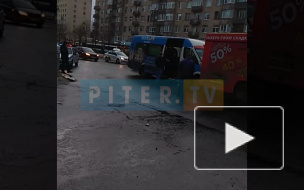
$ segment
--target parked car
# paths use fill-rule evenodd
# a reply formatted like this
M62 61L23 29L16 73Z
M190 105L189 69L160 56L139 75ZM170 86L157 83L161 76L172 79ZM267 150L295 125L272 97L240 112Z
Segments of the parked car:
M72 47L67 47L68 49L68 51L69 55L68 53L69 61L68 59L69 67L72 68L74 64L77 68L79 60L79 55L76 50ZM62 63L61 57L61 53L60 56L60 63Z
M81 59L85 59L85 60L89 59L93 59L94 61L98 61L99 57L99 55L90 48L86 47L76 46L75 48L77 51L79 55L80 60Z
M110 50L106 53L105 54L105 60L106 62L113 61L118 64L124 63L128 63L128 56L121 51Z
M1 6L0 8L0 38L3 37L4 29L4 25L5 21L4 16L4 12Z
M0 0L0 7L2 7L4 11L6 19L11 21L15 23L30 23L35 24L39 27L42 27L44 23L45 18L45 14L43 13L34 6L31 2L23 0Z

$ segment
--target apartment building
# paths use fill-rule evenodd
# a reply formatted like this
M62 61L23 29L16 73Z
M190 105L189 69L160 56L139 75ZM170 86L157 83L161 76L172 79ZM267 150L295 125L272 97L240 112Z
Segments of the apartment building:
M198 39L205 39L206 33L219 32L247 32L247 0L144 0L140 1L130 0L101 0L96 2L93 26L95 31L98 35L99 39L108 43L130 41L133 35L140 34L161 35L181 37L186 37Z
M60 27L60 25L64 25L66 26L66 30L65 32L67 37L72 36L75 31L75 29L82 26L84 30L88 31L89 33L91 24L92 2L92 0L57 0L57 23Z

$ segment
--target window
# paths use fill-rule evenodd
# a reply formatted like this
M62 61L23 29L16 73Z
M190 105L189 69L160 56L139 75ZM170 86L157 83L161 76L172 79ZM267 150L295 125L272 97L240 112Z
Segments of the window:
M237 0L236 2L240 3L245 2L247 2L247 0Z
M192 30L193 32L197 32L197 27L193 27Z
M120 17L116 17L116 22L120 22L121 20L121 18Z
M162 21L165 20L166 16L165 14L159 14L158 17L158 21Z
M175 2L168 2L167 5L167 9L174 9L175 7Z
M232 18L233 16L233 10L226 10L222 11L221 19L222 18Z
M210 18L210 13L208 12L206 13L204 13L204 20L209 20Z
M192 4L192 2L191 1L187 1L187 5L186 6L187 8L191 8Z
M123 27L123 32L126 32L126 26Z
M144 27L142 26L140 26L140 31L143 31L144 29Z
M235 2L235 0L224 0L224 4L234 4Z
M214 26L212 32L217 33L219 32L219 27L218 26Z
M120 8L118 8L117 12L120 13L122 12L122 9Z
M155 32L156 31L156 27L149 27L149 32Z
M210 7L212 2L211 0L206 0L206 7Z
M166 14L166 20L173 20L173 14Z
M178 13L180 14L177 14L177 20L180 21L181 21L182 14Z
M83 12L83 15L86 15L86 12Z
M215 21L216 19L220 19L220 12L219 11L215 11L214 17Z
M172 26L170 25L165 25L164 28L164 32L171 32L171 30Z
M189 27L190 26L186 25L184 27L184 32L188 32L189 31Z
M129 18L129 21L133 21L133 17L131 15Z
M216 6L221 6L223 4L223 0L216 0Z
M192 6L202 6L202 0L192 0ZM190 2L191 2L191 1L190 0Z
M242 19L247 17L247 11L245 10L239 10L237 14L237 18L238 18Z
M203 33L207 33L207 25L203 25L202 30Z
M175 33L179 33L180 29L180 26L175 26Z
M200 14L198 13L194 13L194 17L195 19L199 19L200 18Z
M231 32L231 25L227 24L222 24L224 25L220 25L219 32Z
M179 9L182 9L182 6L183 2L179 2Z
M153 10L157 10L158 8L158 4L151 4L150 7L150 11Z
M125 22L127 22L127 17L125 17Z
M126 14L128 9L128 8L126 6L125 11Z
M185 21L189 21L190 19L190 13L186 13L185 16Z
M142 8L142 12L145 12L146 8L144 5Z
M129 32L132 31L132 26L129 26L128 30Z

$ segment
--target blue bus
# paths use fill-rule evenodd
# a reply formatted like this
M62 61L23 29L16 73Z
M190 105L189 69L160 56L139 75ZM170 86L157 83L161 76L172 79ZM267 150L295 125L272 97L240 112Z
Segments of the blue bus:
M178 74L178 70L180 62L184 59L185 55L189 53L193 59L196 63L201 64L201 63L205 41L187 38L177 37L160 36L144 35L136 35L132 37L131 45L129 51L129 56L128 67L137 72L141 75L155 75L157 71L155 64L155 60L161 51L165 58L169 60L169 65L166 66L165 76L172 78L177 78Z

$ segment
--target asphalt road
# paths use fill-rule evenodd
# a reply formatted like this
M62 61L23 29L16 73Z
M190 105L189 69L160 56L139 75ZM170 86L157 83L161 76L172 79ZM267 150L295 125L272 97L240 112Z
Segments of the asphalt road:
M147 111L123 111L118 107L110 107L108 111L85 111L80 109L80 80L85 79L143 79L124 65L118 65L114 63L107 63L102 58L97 62L80 60L79 67L73 69L72 75L79 81L75 82L68 82L61 78L58 81L57 102L57 138L58 142L57 151L57 189L224 189L246 189L247 183L246 171L195 171L193 162L194 158L193 131L193 112L170 112L162 111L152 108ZM211 124L218 121L215 115L210 115L201 118L198 126L200 133L205 135L200 141L201 145L201 156L212 162L213 149L222 149L224 144L224 133L221 127L213 128ZM239 149L235 162L244 161L244 149Z

